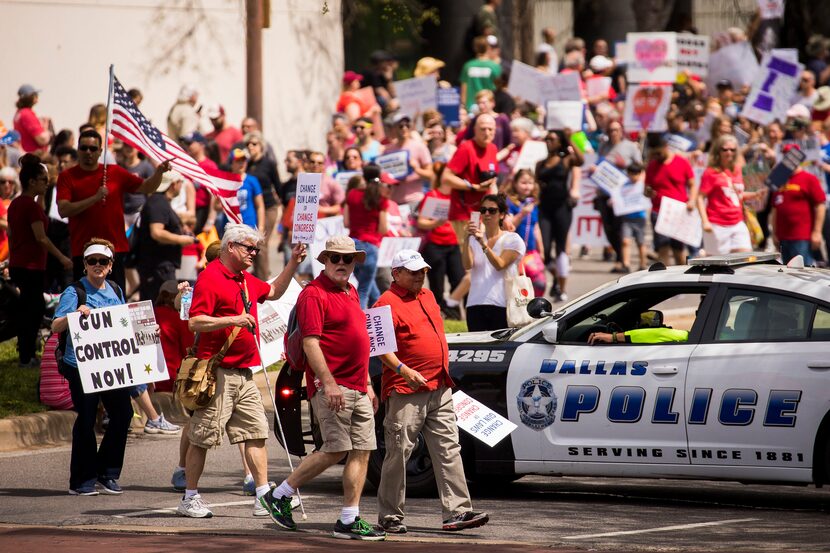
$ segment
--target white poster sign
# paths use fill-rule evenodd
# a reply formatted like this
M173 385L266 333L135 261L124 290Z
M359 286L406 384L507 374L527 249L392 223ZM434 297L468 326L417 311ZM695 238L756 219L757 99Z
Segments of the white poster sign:
M800 76L804 68L802 64L772 55L767 54L762 61L761 66L742 110L741 115L752 121L765 126L776 119L782 121L786 120L786 112L791 104L791 100L799 84Z
M586 91L588 98L592 98L600 96L607 96L610 86L611 88L612 81L611 77L593 77L586 80Z
M146 301L91 310L89 317L82 317L78 311L67 315L69 329L83 387L85 394L167 380L169 377L158 334L158 330L151 302Z
M624 126L627 132L635 131L658 132L665 132L668 128L666 117L670 106L672 89L672 85L630 85L627 92L627 99L624 110Z
M513 96L530 102L539 105L544 104L544 100L541 90L541 83L542 79L545 75L541 72L533 67L514 59L511 68L507 91Z
M442 199L435 197L427 197L420 212L420 216L430 219L439 220L447 220L449 215L450 205L451 201L448 199Z
M362 172L358 171L341 171L336 173L334 177L337 183L345 190L347 189L349 180L353 177L362 175Z
M381 307L368 309L364 310L366 321L366 327L370 342L370 357L377 356L388 353L393 353L397 351L397 346L393 320L390 306L386 305Z
M384 154L375 158L375 163L380 166L383 171L388 173L397 180L403 180L413 171L409 161L409 150L402 149L392 153Z
M709 90L715 90L718 82L725 79L729 79L736 89L753 83L759 70L759 65L751 44L747 40L725 46L710 54L708 75L705 80Z
M418 251L421 243L421 238L417 237L383 237L378 253L378 258L377 267L390 267L394 255L399 251L406 249Z
M514 173L522 169L526 169L535 170L536 164L547 157L548 153L546 142L535 140L526 140L522 146L515 164L513 168Z
M603 159L596 167L590 178L597 186L603 190L610 196L617 190L629 182L628 176L609 161Z
M569 129L575 132L582 130L584 106L581 101L548 101L546 105L546 129L551 130L558 130Z
M601 215L594 207L594 201L597 191L596 185L584 171L580 186L580 198L572 213L572 221L570 230L571 246L603 247L608 244L604 232ZM586 155L584 166L589 167L596 162L596 154Z
M686 203L672 198L662 197L655 227L655 232L674 239L694 247L700 247L702 239L702 224L699 212L695 209L691 211L687 210Z
M321 173L299 173L295 199L295 208L293 216L292 237L292 244L302 243L309 244L314 241L315 230L318 212L321 186Z
M457 391L452 395L457 421L457 426L492 448L518 427L518 426L462 391Z
M400 112L414 118L427 109L435 109L437 105L436 101L437 83L437 78L435 74L426 76L408 79L394 82L394 87L400 106Z
M652 206L651 200L644 195L644 182L636 182L634 183L629 183L617 189L611 195L612 207L615 216L619 217L650 210Z
M685 153L691 151L694 146L694 142L691 140L679 134L668 134L666 137L669 149L677 153Z
M676 35L678 55L677 67L678 73L686 70L695 75L702 77L706 77L708 72L710 53L710 40L708 36L704 35L698 35L687 33L680 33Z
M651 83L672 83L676 80L678 58L676 33L628 33L626 41L631 50L631 58L628 63L627 74L628 81L632 83L646 82Z
M554 75L544 74L536 71L542 75L540 87L542 96L546 101L582 101L582 93L580 85L580 78L577 72L562 73Z

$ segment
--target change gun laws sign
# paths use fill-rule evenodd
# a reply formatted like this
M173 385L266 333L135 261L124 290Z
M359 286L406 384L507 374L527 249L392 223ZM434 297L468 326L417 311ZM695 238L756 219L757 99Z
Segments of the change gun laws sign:
M397 351L397 345L391 311L391 307L387 305L381 307L366 309L364 311L366 319L366 327L370 342L370 357L378 356L388 353L393 353Z
M84 391L90 393L167 380L169 377L164 359L151 302L147 301L126 305L119 305L91 310L89 317L82 317L78 311L67 315L72 347L75 354Z
M317 173L300 173L298 177L293 218L292 237L292 243L310 244L314 242L320 196L321 174Z
M471 397L462 391L456 391L452 396L458 427L464 430L491 447L495 445L517 428L518 426Z

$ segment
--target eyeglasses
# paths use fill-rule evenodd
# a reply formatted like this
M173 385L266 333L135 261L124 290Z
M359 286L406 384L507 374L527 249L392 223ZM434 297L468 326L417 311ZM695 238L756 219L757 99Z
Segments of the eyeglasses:
M499 213L499 208L495 207L488 208L484 207L480 207L479 212L481 214L487 214L494 215L498 213Z
M246 146L259 146L261 143L257 141L246 142Z
M725 152L736 152L736 148L727 148L725 147L720 149L722 150L720 151Z
M111 259L106 257L100 257L96 258L90 257L85 259L85 263L90 266L95 266L99 265L101 266L105 266L110 265Z
M369 128L369 127L363 125L359 125L354 127L355 130L365 130Z
M12 179L7 179L3 180L0 180L0 184L16 184L16 181Z
M409 122L401 122L397 124L398 128L408 128L411 126Z
M245 244L237 242L232 242L235 244L244 248L249 255L256 255L260 252L260 248L258 247Z
M338 264L342 261L345 265L349 265L354 262L355 258L355 254L330 254L327 259L333 264Z
M77 149L81 152L94 152L99 150L99 146L85 145L80 145Z
M404 267L401 267L402 271L411 276L424 275L428 274L429 268L425 267L421 269L417 270L410 270Z

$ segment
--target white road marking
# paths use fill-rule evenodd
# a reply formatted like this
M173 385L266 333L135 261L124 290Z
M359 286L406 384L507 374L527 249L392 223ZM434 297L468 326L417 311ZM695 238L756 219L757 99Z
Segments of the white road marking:
M143 516L153 514L177 513L177 506L167 508L163 508L137 511L121 515L114 515L114 518L123 518ZM252 497L246 500L220 503L208 503L209 508L218 507L249 506L253 507L254 502L254 498ZM303 494L303 501L304 500L314 497Z
M701 523L687 524L637 530L610 532L595 534L586 534L562 537L564 539L575 540L617 536L669 531L682 530L721 525L741 523L760 520L756 518L748 518L744 519L734 519Z

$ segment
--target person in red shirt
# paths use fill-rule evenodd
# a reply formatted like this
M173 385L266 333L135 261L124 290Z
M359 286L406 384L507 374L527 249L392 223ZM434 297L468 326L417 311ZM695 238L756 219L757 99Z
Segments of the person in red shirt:
M83 275L83 245L94 237L104 238L113 242L115 256L111 278L125 290L124 261L129 250L124 223L123 194L139 192L147 195L155 192L161 182L163 174L171 168L168 161L159 164L152 175L144 180L115 164L106 166L106 186L104 182L104 166L98 163L102 147L102 140L97 131L90 129L82 132L79 137L79 164L61 172L58 178L56 198L60 215L69 219L69 228L74 279L78 281Z
M219 148L219 160L227 160L235 144L243 140L243 134L239 129L227 123L224 106L217 104L207 108L207 114L215 131L206 134L206 138L214 141Z
M373 307L390 306L398 350L381 356L384 366L381 397L386 403L384 423L386 450L377 494L380 525L389 533L404 533L408 530L403 523L406 481L406 467L419 435L423 433L430 455L442 505L444 530L460 530L485 525L489 519L488 514L473 511L462 462L451 389L454 384L449 373L448 348L439 307L432 292L422 287L430 267L419 253L413 250L402 250L395 255L391 263L393 283Z
M46 152L52 137L49 127L48 119L41 120L32 109L38 101L38 95L40 91L33 86L27 84L21 86L18 91L17 111L13 119L14 129L20 133L20 143L24 152Z
M48 182L48 172L46 167L35 154L27 154L20 158L22 194L12 201L8 211L9 235L9 274L20 292L20 303L26 308L21 311L18 326L18 343L19 361L21 366L40 366L35 355L39 328L45 311L44 294L47 254L54 255L66 269L72 268L72 261L60 252L47 236L48 218L36 198L45 195Z
M690 163L683 157L675 154L669 147L666 135L649 135L648 145L651 150L652 157L647 166L645 181L645 193L652 201L651 223L653 228L656 224L662 198L667 197L686 203L687 210L692 211L697 208L698 187L694 178L694 173ZM654 231L654 248L663 264L670 265L669 254L673 253L676 264L684 264L686 244L658 233ZM688 246L690 255L696 255L699 246Z
M197 236L204 231L210 231L214 226L217 214L211 194L205 186L197 184L195 197L196 221L194 232ZM197 131L189 135L179 138L187 150L200 167L209 175L215 175L219 170L217 164L206 155L207 139Z
M251 368L261 364L256 341L257 303L280 298L288 287L298 265L305 254L305 245L294 245L291 259L277 278L270 284L260 280L248 272L263 240L262 235L256 230L243 224L228 224L223 235L219 257L211 262L199 276L194 287L190 311L189 330L200 333L196 355L200 359L209 359L230 343L216 370L216 395L207 407L193 411L188 431L189 446L185 465L186 487L185 494L178 508L178 514L198 518L211 517L212 513L198 494L198 483L203 470L208 448L221 445L226 431L231 444L244 442L246 459L254 479L258 504L270 512L269 503L264 499L269 489L267 475L267 457L265 443L269 430L261 398Z
M460 243L466 243L466 229L472 212L478 209L481 199L488 193L495 192L498 166L497 156L498 152L494 142L496 123L492 116L485 114L476 118L473 140L463 142L458 148L442 174L441 182L449 185L452 189L449 219Z
M269 494L277 508L271 518L282 528L295 530L296 526L291 515L291 497L297 489L331 466L346 458L343 474L344 504L334 529L334 537L375 541L385 539L385 533L376 530L359 516L359 505L371 451L376 449L374 417L378 404L368 373L369 347L365 316L360 306L356 289L348 282L356 264L365 261L366 253L356 249L354 241L349 236L333 236L318 257L325 269L300 293L295 310L307 365L305 369L308 392L312 407L319 422L323 443L321 448L303 459L302 463L276 488Z
M822 230L826 214L826 195L817 177L798 168L785 184L774 192L772 199L772 209L770 217L774 242L780 248L782 260L785 264L798 254L803 257L805 266L813 266L815 261L811 251L820 249L822 241ZM798 148L798 145L786 145L782 151L783 154L791 148Z

